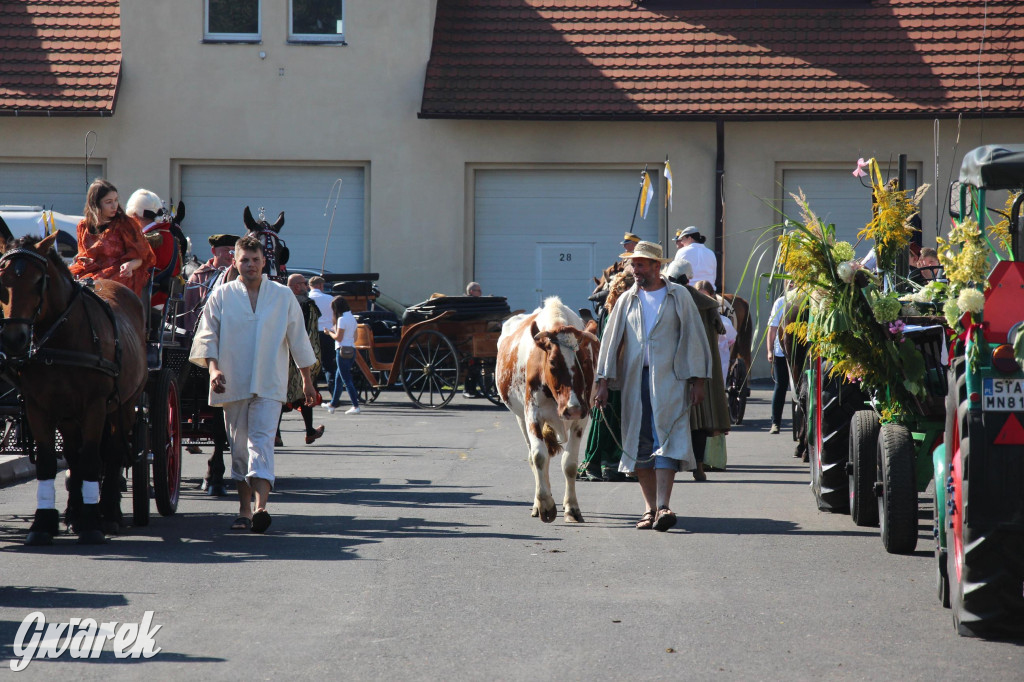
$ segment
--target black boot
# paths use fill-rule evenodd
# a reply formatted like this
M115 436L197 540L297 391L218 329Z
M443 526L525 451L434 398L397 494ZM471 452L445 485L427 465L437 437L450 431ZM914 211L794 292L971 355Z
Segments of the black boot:
M37 509L35 513L34 519L25 542L25 546L43 546L52 545L54 536L59 535L59 527L60 517L57 509Z

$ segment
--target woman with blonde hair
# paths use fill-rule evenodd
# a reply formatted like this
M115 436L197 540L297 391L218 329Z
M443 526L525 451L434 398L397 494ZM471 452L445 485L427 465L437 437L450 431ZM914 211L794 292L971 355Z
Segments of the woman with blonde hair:
M84 209L84 217L77 227L78 253L69 269L75 277L113 280L125 285L141 296L149 277L149 271L155 263L155 256L136 221L128 216L120 205L117 190L110 182L104 179L97 179L89 186Z

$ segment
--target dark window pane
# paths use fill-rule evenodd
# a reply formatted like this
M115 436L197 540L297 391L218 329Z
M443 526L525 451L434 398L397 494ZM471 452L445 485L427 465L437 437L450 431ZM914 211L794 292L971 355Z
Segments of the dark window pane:
M229 34L233 33L246 34L257 34L259 30L259 0L208 0L209 21L208 32Z
M293 34L333 35L341 33L342 10L343 0L292 0L293 25Z

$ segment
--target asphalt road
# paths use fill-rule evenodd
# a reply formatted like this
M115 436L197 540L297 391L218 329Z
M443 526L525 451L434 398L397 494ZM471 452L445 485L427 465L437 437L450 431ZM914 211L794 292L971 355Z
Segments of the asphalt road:
M547 526L529 515L534 486L519 429L506 409L457 398L450 408L435 412L415 409L402 393L387 393L358 416L317 412L328 434L313 446L302 445L301 420L290 414L284 421L286 447L278 452L279 491L272 496L273 526L265 536L228 531L238 502L206 497L197 490L206 455L185 455L185 488L177 515L131 530L100 547L84 547L63 535L51 549L21 547L35 504L35 483L25 482L0 489L0 659L7 674L17 629L29 612L42 611L49 623L78 618L137 623L151 609L160 653L150 660L118 660L108 645L97 660L36 660L18 675L24 679L268 679L325 677L350 680L896 679L1022 680L1024 643L961 639L935 596L929 510L923 512L918 552L910 557L886 555L875 530L855 528L848 517L817 512L807 485L806 466L793 459L788 435L767 435L768 391L755 390L746 424L729 436L729 471L711 473L705 484L680 473L672 502L681 524L666 534L632 528L642 508L636 483L579 483L584 525L567 525L561 517ZM561 501L562 481L554 478L555 498Z

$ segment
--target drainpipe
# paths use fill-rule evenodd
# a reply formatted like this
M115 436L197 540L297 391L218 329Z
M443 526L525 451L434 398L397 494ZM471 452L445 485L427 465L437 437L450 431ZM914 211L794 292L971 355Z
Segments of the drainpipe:
M715 215L714 238L714 248L718 261L718 270L716 284L716 290L720 293L724 293L724 272L725 268L724 255L724 172L724 122L720 117L716 122L716 159L715 182Z

